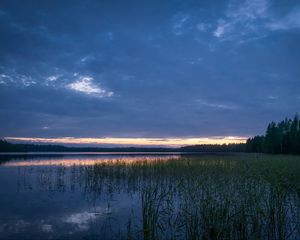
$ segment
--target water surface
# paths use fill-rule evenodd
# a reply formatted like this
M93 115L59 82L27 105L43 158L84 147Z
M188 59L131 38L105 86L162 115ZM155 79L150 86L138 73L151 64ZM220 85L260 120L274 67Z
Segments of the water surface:
M64 154L60 153L52 154L13 154L0 156L0 239L136 239L300 239L300 158L293 157L238 154L190 155L181 155L177 153L131 153L103 154L88 153Z
M138 192L134 193L120 188L116 191L109 181L103 184L103 191L96 188L87 188L87 174L93 174L91 166L108 163L110 165L121 163L129 164L139 161L145 161L175 159L179 157L178 153L99 153L61 153L23 154L13 153L0 156L0 239L92 239L98 236L109 239L126 235L126 225L132 210L136 210L135 215L141 214L137 211L140 204L140 197Z

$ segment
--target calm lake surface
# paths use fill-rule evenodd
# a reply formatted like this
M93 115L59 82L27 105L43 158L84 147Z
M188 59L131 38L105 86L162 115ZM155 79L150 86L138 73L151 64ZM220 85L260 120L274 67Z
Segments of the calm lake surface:
M265 166L261 162L251 165L252 161L257 161L257 156L224 156L220 155L182 156L178 153L150 154L134 154L113 154L29 155L20 155L0 156L0 239L192 239L196 236L207 239L239 239L243 237L273 239L300 239L299 218L299 184L297 176L286 180L285 174L289 176L299 170L299 165L292 166L300 159L290 159L291 170L281 173L288 185L281 184L279 177L260 172ZM275 165L274 172L283 167ZM278 160L278 165L283 161Z
M150 161L156 159L175 159L179 157L177 153L148 154L134 153L123 153L113 154L103 153L99 154L87 153L63 155L59 153L52 155L46 153L41 155L32 155L12 154L8 156L0 156L0 239L93 239L100 236L104 239L118 237L126 231L126 224L133 209L138 218L141 213L137 210L140 205L140 197L138 192L128 192L126 188L116 188L106 181L99 188L89 188L87 174L92 173L92 167L96 164L113 164L123 161L129 164L136 161ZM97 178L97 175L91 177Z

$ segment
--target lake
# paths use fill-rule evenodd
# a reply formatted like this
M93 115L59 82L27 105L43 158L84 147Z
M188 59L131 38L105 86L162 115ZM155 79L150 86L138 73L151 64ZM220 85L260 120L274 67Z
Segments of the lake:
M278 156L251 154L217 154L183 155L176 153L120 153L116 154L104 153L100 154L88 153L64 154L60 153L52 154L47 153L38 155L30 154L24 155L20 154L0 155L0 239L243 239L300 239L300 158L296 156Z

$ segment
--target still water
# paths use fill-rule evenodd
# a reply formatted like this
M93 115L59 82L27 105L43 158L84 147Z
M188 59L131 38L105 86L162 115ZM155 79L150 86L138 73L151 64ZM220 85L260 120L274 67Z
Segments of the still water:
M139 161L151 161L155 159L175 159L180 156L172 153L162 154L127 154L106 154L96 155L92 154L50 155L22 155L0 156L0 239L117 239L127 236L128 220L133 217L137 223L142 216L140 209L141 201L140 193L134 189L128 189L128 185L122 183L123 179L116 175L108 169L105 170L106 162L108 167L116 163L129 164ZM93 165L102 164L104 172L98 174L94 170Z
M195 156L189 155L183 156L177 153L127 154L107 154L68 154L18 155L0 156L0 239L40 240L45 239L165 239L300 239L300 159L295 156L279 156L231 154L225 155L220 154Z

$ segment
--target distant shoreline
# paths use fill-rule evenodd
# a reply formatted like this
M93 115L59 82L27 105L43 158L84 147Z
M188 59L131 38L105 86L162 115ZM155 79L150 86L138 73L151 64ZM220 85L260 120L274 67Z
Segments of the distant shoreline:
M248 152L199 152L201 151L195 152L182 152L178 151L176 152L0 152L0 156L20 156L25 155L23 156L39 155L43 156L44 155L91 155L155 155L153 156L158 155L156 156L163 155L161 156L170 155L193 155L214 154L232 154L237 153L235 154L242 153L240 154L244 153L246 154Z
M235 144L211 145L212 144L204 145L198 145L179 147L175 148L161 147L101 147L69 147L61 145L49 145L27 144L19 144L11 143L0 139L0 153L4 154L17 153L21 153L25 154L30 153L59 153L57 154L66 153L74 153L97 154L114 153L118 154L123 153L130 153L153 154L157 153L164 154L194 153L205 152L246 152L246 144L242 143Z

